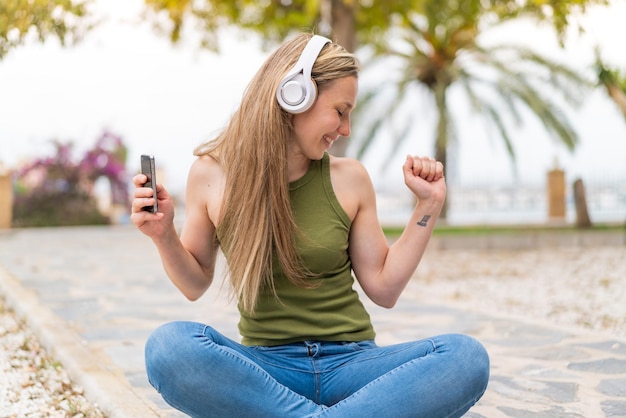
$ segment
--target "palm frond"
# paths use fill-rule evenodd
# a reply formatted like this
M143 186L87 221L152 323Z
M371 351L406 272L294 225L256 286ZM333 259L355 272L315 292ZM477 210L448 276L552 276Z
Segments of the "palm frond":
M360 156L377 141L374 137L386 130L392 133L391 141L386 134L388 155L383 161L387 163L398 148L411 138L411 129L421 110L413 110L410 117L405 115L407 106L414 106L415 100L410 94L416 91L415 86L423 86L434 99L437 87L445 99L447 88L457 84L468 101L471 111L481 116L490 128L492 136L502 140L515 170L515 128L523 125L529 114L539 121L551 138L572 151L578 142L578 137L565 109L579 106L593 86L589 74L582 73L555 59L541 54L528 47L514 44L503 44L485 47L477 42L477 29L468 22L438 22L436 30L432 25L437 21L427 18L425 24L408 19L403 32L396 36L394 46L387 49L387 56L394 56L402 66L394 81L395 87L381 92L386 95L393 90L396 95L393 100L379 101L376 90L364 93L366 107L370 107L367 120L369 127L367 141L361 141ZM454 127L454 115L449 115L449 105L441 97L438 105L439 131L436 146L444 149L451 143Z

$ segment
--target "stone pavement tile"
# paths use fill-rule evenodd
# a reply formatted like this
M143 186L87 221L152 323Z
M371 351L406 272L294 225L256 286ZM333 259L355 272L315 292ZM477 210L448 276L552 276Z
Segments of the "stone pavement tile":
M399 312L385 314L377 307L369 306L382 343L392 343L434 335L443 331L468 333L483 342L490 354L492 367L490 383L484 396L466 416L475 418L482 417L583 417L626 416L626 407L622 384L626 374L621 370L626 342L605 339L604 335L591 336L581 335L579 330L570 330L529 323L520 319L495 318L435 305L423 305L411 307L411 300L402 299L398 311L406 311L403 321ZM614 379L616 373L622 379ZM603 374L612 380L603 379Z
M151 242L130 226L115 227L57 228L12 231L0 234L0 262L23 287L35 293L40 303L63 321L67 332L76 334L84 347L107 356L117 375L121 374L132 391L159 411L154 416L183 417L165 404L147 382L143 361L143 345L150 332L164 322L181 319L200 321L211 324L229 337L238 339L236 306L228 301L228 293L218 280L199 301L190 304L165 277L158 255ZM485 344L491 356L492 377L485 396L466 416L476 418L525 417L626 417L626 342L606 336L530 322L524 318L494 317L458 309L452 305L424 304L411 295L419 295L419 284L410 283L410 287L393 310L382 309L365 300L378 334L379 345L423 338L441 333L458 332L473 335Z
M565 334L558 330L554 330L556 336L561 337L560 341L549 340L544 344L513 346L507 341L491 337L493 329L477 335L485 344L491 354L492 364L492 377L485 397L476 408L479 413L482 407L487 405L494 406L506 416L517 417L533 416L582 417L626 416L626 407L624 395L619 389L614 389L626 375L625 371L620 369L622 363L626 358L623 354L597 350L591 347L606 345L605 335L579 335L573 332ZM536 342L545 339L546 328L543 328ZM626 342L612 344L617 347L623 347ZM580 344L581 339L588 342Z
M134 417L159 417L164 416L156 406L144 399L124 378L124 370L120 369L107 355L97 348L86 343L67 323L41 302L35 291L21 285L18 279L11 275L0 265L0 291L8 306L15 310L19 316L26 319L30 328L51 356L59 360L72 380L84 389L85 396L92 402L99 405L109 418Z

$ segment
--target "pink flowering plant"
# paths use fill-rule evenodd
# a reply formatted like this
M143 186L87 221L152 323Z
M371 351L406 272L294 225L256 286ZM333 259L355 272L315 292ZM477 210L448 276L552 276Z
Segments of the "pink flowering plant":
M36 159L15 172L13 181L15 194L13 213L13 224L18 227L105 224L111 221L99 211L94 193L94 184L101 176L108 178L111 188L111 203L118 205L129 205L128 186L128 176L125 168L127 149L120 137L106 130L97 140L94 146L77 162L72 157L73 144L53 141L54 155Z

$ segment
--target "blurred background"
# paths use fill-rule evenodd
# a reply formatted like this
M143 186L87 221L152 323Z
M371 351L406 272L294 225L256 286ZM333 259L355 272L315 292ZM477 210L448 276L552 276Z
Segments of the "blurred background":
M130 179L138 170L140 153L156 157L159 179L183 204L186 177L194 147L215 136L234 111L247 84L267 55L286 37L299 30L311 30L331 37L358 55L362 63L358 109L353 118L353 135L334 145L333 154L357 157L368 167L378 194L381 220L387 225L402 225L414 203L402 180L401 165L407 153L432 155L445 163L449 193L444 222L450 225L567 225L624 224L626 217L626 59L624 52L626 1L583 0L465 1L440 0L366 1L346 0L239 2L226 1L102 0L81 1L0 0L0 227L127 222Z

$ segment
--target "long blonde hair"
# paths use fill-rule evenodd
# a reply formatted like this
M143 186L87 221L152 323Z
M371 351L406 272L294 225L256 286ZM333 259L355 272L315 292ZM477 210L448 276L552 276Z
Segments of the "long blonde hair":
M219 161L225 171L226 181L220 221L220 244L227 258L232 289L246 311L253 312L261 288L269 287L276 296L272 273L273 262L277 261L288 279L296 285L308 287L311 274L302 264L295 245L298 231L290 205L287 169L287 141L292 132L291 115L280 108L276 98L276 92L279 82L295 64L312 34L302 33L285 43L269 56L246 88L240 105L223 131L213 140L199 146L194 152L195 156L209 155ZM358 76L359 65L355 57L336 43L329 43L322 50L313 67L312 76L321 91L336 79L348 76Z

